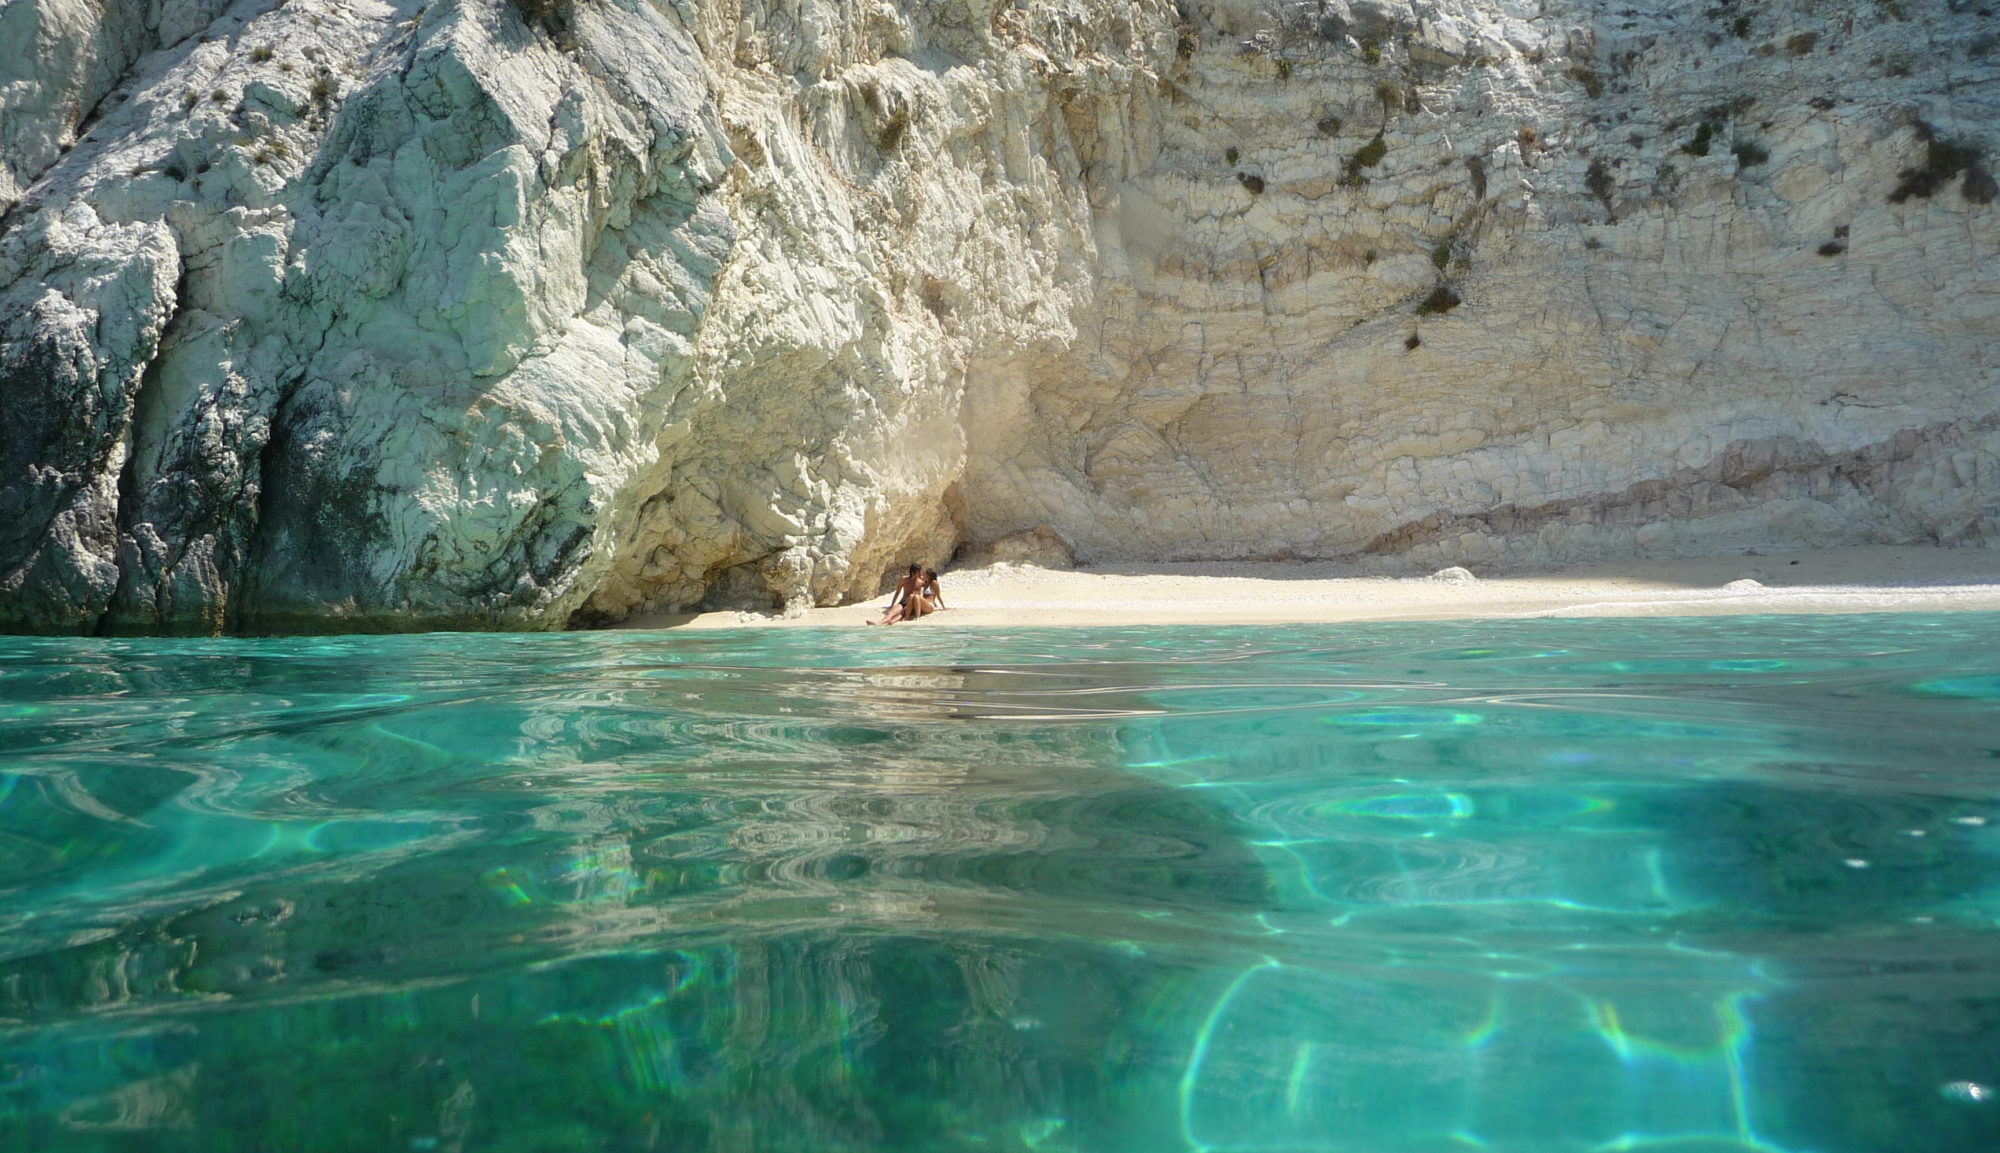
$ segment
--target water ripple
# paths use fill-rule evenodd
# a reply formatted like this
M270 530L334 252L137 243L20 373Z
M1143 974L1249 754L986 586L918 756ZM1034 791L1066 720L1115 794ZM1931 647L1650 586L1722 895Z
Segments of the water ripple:
M2000 906L2000 807L1991 790L2000 622L1972 617L1507 623L1352 628L457 637L0 643L0 1135L11 1147L88 1148L105 1132L140 1133L157 1148L255 1147L278 1120L249 1102L295 1099L347 1148L441 1148L505 1131L531 1147L1223 1149L1254 1140L1298 1147L1606 1149L1656 1141L1735 1150L1892 1148L1867 1105L1906 1080L1925 1148L1969 1148L1959 1114L1981 1103L1935 1086L1995 1083L1986 1016ZM337 1059L338 1086L311 1072Z

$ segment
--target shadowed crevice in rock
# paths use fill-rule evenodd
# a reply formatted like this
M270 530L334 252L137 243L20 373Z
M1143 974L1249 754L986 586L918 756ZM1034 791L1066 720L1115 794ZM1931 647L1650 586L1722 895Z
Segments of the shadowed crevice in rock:
M118 487L129 445L129 429L137 393L171 303L177 263L160 229L137 228L125 238L130 244L119 261L66 261L14 298L27 306L0 322L0 392L8 401L6 431L0 434L0 508L8 525L0 534L0 625L29 631L88 632L95 628L118 582L115 553Z

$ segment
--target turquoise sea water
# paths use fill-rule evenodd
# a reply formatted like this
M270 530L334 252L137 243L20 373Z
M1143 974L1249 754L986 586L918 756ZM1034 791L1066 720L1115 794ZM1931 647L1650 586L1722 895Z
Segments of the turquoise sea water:
M629 1150L1522 1151L1665 1149L1696 1153L1994 1150L2000 1138L2000 614L988 632L943 629L85 641L0 638L0 1150Z

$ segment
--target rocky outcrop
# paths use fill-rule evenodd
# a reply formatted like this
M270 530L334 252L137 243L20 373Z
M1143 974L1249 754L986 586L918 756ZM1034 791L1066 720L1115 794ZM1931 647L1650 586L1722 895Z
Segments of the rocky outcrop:
M1186 100L1162 120L1160 148L1121 187L1123 294L1106 293L1086 339L1096 353L1051 365L1028 382L968 398L997 453L971 462L975 537L1041 519L1061 527L1086 557L1362 556L1405 571L1452 563L1533 564L1744 545L1874 540L1979 542L1995 534L1992 415L2000 401L1989 336L2000 329L1995 220L1985 163L1938 157L1991 137L1993 54L1972 20L1938 6L1816 16L1808 9L1682 6L1660 15L1587 4L1517 19L1503 6L1373 6L1365 39L1252 30L1267 14L1212 29L1242 52L1197 52L1173 81ZM1746 449L1782 457L1786 486L1730 462ZM1851 461L1892 457L1903 464L1858 479Z
M939 0L925 4L820 0L440 0L416 3L20 0L0 64L0 260L0 628L69 631L562 626L701 604L833 603L874 592L888 570L1038 529L1083 560L1346 557L1388 570L1523 565L1753 545L2000 540L2000 236L1988 150L2000 141L2000 23L1968 3L1617 6L1594 2Z
M6 347L9 396L42 415L8 445L9 494L26 505L10 562L9 624L88 628L560 622L590 590L578 584L611 507L651 459L669 397L680 386L734 226L714 191L730 164L696 49L680 25L647 5L590 7L576 22L598 33L555 40L512 7L484 4L404 9L304 2L221 21L220 30L155 53L130 94L15 211L3 240L13 325Z

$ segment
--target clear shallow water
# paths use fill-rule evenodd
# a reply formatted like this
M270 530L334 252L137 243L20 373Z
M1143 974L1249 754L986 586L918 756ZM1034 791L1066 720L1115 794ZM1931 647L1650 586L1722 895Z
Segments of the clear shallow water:
M0 1148L47 1150L1341 1150L1951 1151L2000 1148L2000 615L1956 614L996 633L902 630L118 641L0 638Z

